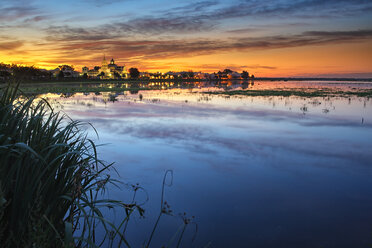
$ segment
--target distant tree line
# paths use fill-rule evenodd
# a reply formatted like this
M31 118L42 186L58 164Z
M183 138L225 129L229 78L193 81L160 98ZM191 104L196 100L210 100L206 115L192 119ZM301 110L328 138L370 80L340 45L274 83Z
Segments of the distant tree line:
M52 73L48 71L43 69L39 69L34 66L24 66L13 64L8 64L0 63L0 81L6 81L10 79L22 80L26 80L47 79L51 79L52 75Z
M33 66L25 66L13 64L8 64L0 63L0 82L9 81L7 80L13 79L25 81L41 80L82 80L89 78L87 73L81 74L79 72L75 71L73 65L60 65L54 70L49 71L44 69L40 69ZM246 70L240 73L234 71L228 68L214 73L202 73L200 72L196 73L191 70L182 72L154 73L143 73L142 75L138 69L133 67L129 69L129 74L131 79L172 79L176 80L185 79L199 79L214 80L237 79L245 79L254 78L254 75L250 75ZM99 73L95 79L102 79L106 76L104 72ZM122 79L118 72L114 72L114 79Z

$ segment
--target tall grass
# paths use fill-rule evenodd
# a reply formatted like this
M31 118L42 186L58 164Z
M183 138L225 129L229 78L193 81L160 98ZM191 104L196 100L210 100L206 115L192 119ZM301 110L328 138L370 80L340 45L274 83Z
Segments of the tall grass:
M104 244L114 244L113 239L122 245L130 246L124 236L123 228L134 210L139 210L142 214L142 209L135 204L125 204L119 201L107 199L102 196L108 183L116 183L106 172L111 165L107 165L97 158L96 146L81 130L81 122L69 120L58 112L54 112L46 101L31 99L18 100L17 87L8 86L0 90L0 241L1 247L95 247ZM121 208L125 216L119 226L114 225L105 219L101 211L102 207ZM96 235L96 229L99 224L104 231L104 237L99 239Z
M71 120L59 112L54 112L46 100L30 98L20 98L18 91L19 84L14 86L10 85L0 89L0 247L131 247L125 235L131 215L136 211L143 217L144 210L136 202L136 193L143 188L137 185L132 185L133 195L131 202L127 204L120 201L105 198L105 191L108 184L115 184L119 183L110 177L107 171L112 166L98 159L95 142L87 138L86 133L81 131L83 123ZM173 171L166 171L163 180L159 214L148 240L143 242L143 247L149 248L162 215L175 216L164 198L165 186L171 186L173 179ZM168 248L177 241L176 247L180 247L186 227L190 224L196 224L185 214L181 214L182 225L167 244ZM102 208L121 210L122 220L115 225L105 218L102 212ZM168 175L171 182L166 182Z

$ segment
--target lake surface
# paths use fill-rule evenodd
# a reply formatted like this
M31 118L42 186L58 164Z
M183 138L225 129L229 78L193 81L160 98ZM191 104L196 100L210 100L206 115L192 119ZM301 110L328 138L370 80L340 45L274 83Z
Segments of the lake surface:
M231 96L202 94L203 91L222 90L207 84L197 84L194 88L142 91L132 94L128 92L94 94L90 93L79 93L69 96L54 94L44 94L56 109L62 110L74 119L92 123L99 133L98 143L106 144L99 148L99 156L108 162L114 162L118 175L112 170L112 176L130 184L139 183L147 192L149 199L143 206L146 210L144 219L137 217L132 219L128 227L128 238L133 247L139 247L149 236L160 209L160 199L163 176L167 170L173 170L173 185L165 188L165 198L176 216L162 216L151 247L159 247L168 243L183 223L178 213L193 216L198 228L194 242L195 225L189 225L182 240L182 247L369 247L372 242L372 99L357 97L325 97ZM372 84L367 82L263 82L243 86L238 84L227 85L223 90L236 89L328 88L337 89L372 89ZM114 187L109 191L109 197L129 201L133 193L128 188L118 189ZM140 191L136 199L138 203L146 201L146 194ZM123 217L120 213L116 213L115 218ZM88 129L93 138L93 131Z

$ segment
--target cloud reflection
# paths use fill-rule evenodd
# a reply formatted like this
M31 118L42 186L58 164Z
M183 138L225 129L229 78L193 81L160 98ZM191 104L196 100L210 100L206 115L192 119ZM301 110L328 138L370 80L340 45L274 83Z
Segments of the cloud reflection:
M362 125L350 119L331 116L305 116L300 113L285 111L265 109L261 110L217 107L203 104L193 105L184 105L163 103L159 104L142 104L119 102L112 105L107 109L95 108L82 111L71 110L70 113L82 119L88 120L94 124L100 132L112 134L119 136L130 136L148 142L160 142L181 149L187 149L190 153L211 154L220 155L233 152L239 156L248 157L269 157L293 154L353 161L355 163L366 165L372 158L369 147L364 145L356 139L340 138L333 138L329 136L315 135L313 130L336 129L340 130L347 128L368 130L372 128L371 124Z

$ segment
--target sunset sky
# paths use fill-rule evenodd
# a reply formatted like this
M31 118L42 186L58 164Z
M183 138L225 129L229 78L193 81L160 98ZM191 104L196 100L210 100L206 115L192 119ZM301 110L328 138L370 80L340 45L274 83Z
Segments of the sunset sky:
M0 0L0 62L9 63L18 63L51 69L60 64L72 64L80 72L82 66L92 67L100 64L103 56L116 59L117 64L129 67L138 67L140 71L150 71L189 70L211 72L228 68L239 71L246 70L258 76L343 76L372 77L372 0L236 0L226 1L126 0L66 0L62 1L44 0Z

